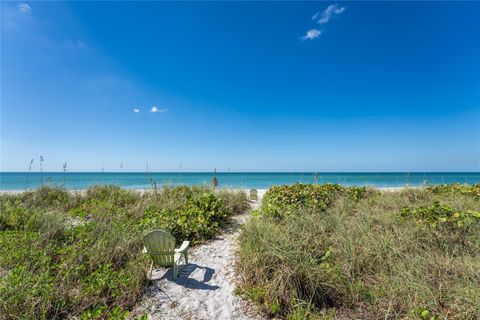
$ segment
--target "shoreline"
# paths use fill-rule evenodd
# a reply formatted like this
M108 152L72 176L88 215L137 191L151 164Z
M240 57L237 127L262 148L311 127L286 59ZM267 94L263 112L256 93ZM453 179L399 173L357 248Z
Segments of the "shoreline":
M422 189L427 186L408 186L396 187L398 186L392 187L382 187L366 186L367 188L381 191L382 192L395 192L404 190L409 189ZM31 192L37 190L38 188L33 189L25 190L0 190L0 195L7 194L15 195L20 194L27 192ZM233 191L243 191L247 192L250 190L256 188L243 188L239 187L239 188L226 187L224 188L216 188L215 191L220 191L224 190ZM139 189L121 188L128 191L133 191L142 194L155 191L150 188ZM73 194L76 193L84 194L88 189L67 189L66 191ZM257 190L259 196L263 196L269 188L259 188L255 190ZM159 190L162 188L158 188Z

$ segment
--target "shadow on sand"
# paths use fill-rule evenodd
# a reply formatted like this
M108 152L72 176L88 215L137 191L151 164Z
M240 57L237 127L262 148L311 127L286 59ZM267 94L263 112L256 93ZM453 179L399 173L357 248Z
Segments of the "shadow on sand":
M190 289L207 290L215 290L221 288L216 285L209 285L207 282L211 280L215 271L214 269L208 267L202 266L192 263L186 265L180 265L178 274L177 279L173 279L173 268L169 268L163 275L160 279L165 279L172 282ZM199 276L203 270L203 279L198 280L190 275L194 274Z

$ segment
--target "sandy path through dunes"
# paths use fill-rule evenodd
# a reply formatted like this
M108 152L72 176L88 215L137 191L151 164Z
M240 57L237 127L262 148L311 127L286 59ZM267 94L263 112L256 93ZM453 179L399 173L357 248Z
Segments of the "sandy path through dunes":
M213 240L189 250L189 265L181 265L178 278L173 281L172 270L158 269L153 272L152 280L143 299L134 311L135 315L147 314L149 319L262 319L251 304L234 294L236 277L234 268L235 256L238 245L236 240L239 234L239 228L249 217L249 213L232 217L232 225ZM258 206L258 202L252 202L253 209Z

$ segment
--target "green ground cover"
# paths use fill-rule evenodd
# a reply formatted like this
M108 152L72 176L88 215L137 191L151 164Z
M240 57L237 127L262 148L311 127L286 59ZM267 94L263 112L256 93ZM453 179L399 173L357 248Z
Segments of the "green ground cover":
M147 283L145 272L148 262L141 253L143 233L154 228L164 229L173 234L179 241L189 239L194 244L213 237L227 222L228 216L245 210L248 205L245 192L215 192L203 187L176 187L140 194L111 186L91 188L83 194L73 194L61 189L44 187L35 191L14 195L0 195L0 318L11 319L50 319L63 318L94 319L123 319L142 295Z
M241 237L238 270L243 281L238 291L254 301L272 317L297 319L479 319L480 308L480 186L449 185L392 192L381 192L365 188L344 188L337 185L297 185L290 186L275 186L266 193L263 204L254 217L245 225Z

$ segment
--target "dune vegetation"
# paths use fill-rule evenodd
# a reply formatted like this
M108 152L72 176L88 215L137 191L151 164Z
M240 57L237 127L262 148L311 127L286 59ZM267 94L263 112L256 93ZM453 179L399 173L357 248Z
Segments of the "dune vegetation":
M27 192L15 195L0 195L0 318L11 319L55 319L66 318L89 319L124 319L144 292L147 282L145 270L149 265L146 257L142 253L142 236L146 231L157 228L166 230L175 236L178 241L189 239L195 244L213 237L226 223L229 215L242 212L249 206L244 192L216 192L202 187L182 187L166 188L141 194L111 186L92 188L81 194L68 192L63 189L44 187L32 192Z
M337 185L298 185L276 186L267 191L262 206L244 227L241 236L238 268L242 281L238 291L255 302L271 317L296 319L478 319L480 309L480 186L448 185L394 192L383 192L357 187L344 188Z

